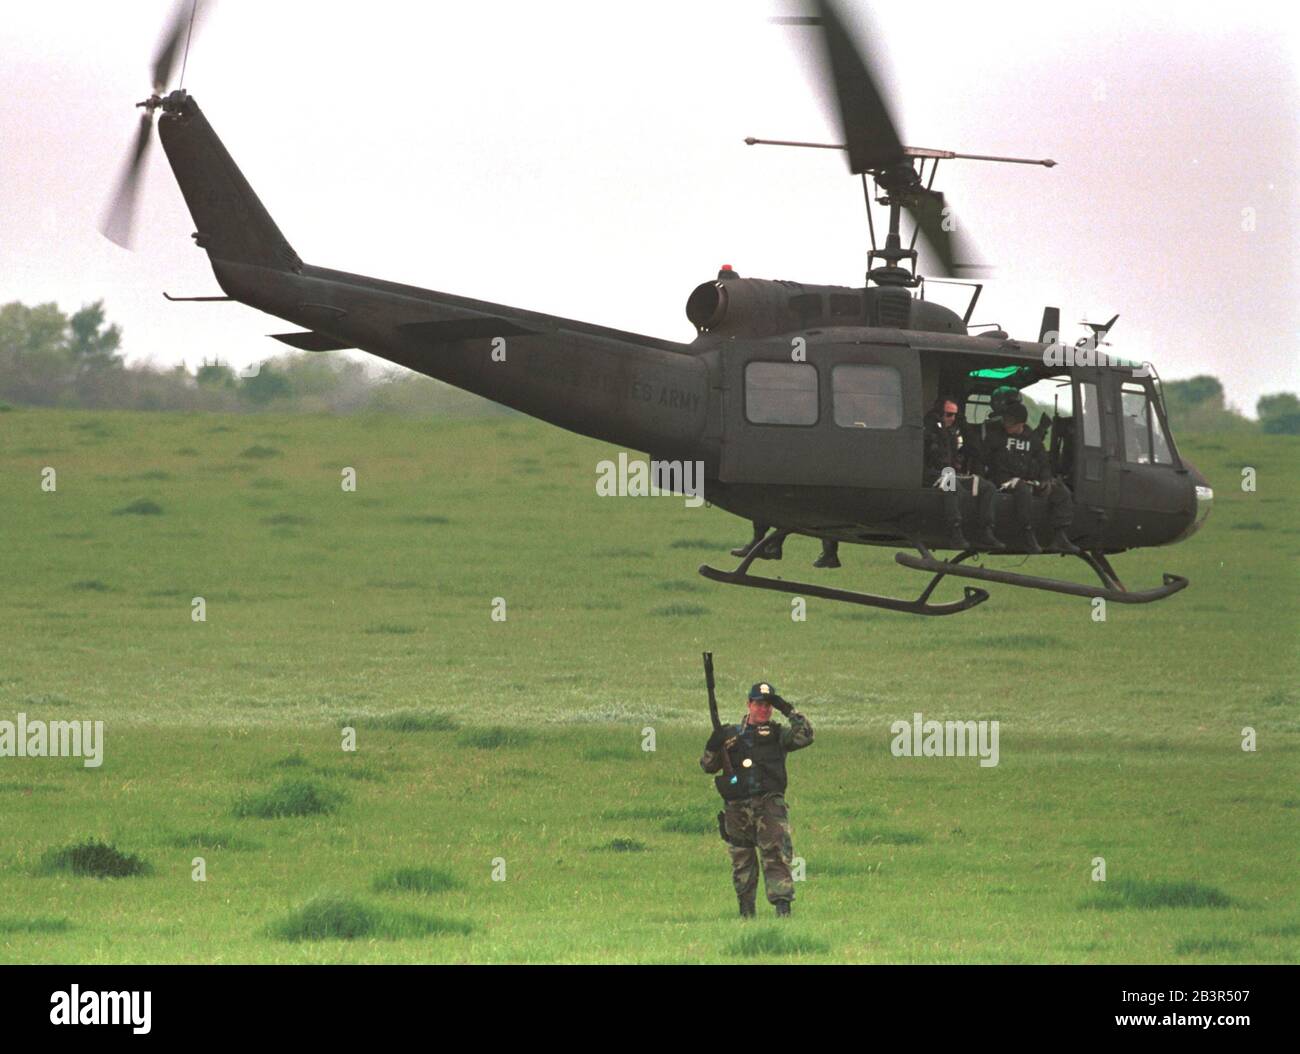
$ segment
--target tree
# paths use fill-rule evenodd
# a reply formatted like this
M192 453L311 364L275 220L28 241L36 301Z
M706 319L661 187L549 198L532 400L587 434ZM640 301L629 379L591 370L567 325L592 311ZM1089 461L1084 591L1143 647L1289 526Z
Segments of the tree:
M66 339L65 347L79 375L92 371L119 367L123 364L117 354L121 339L121 330L116 324L105 327L103 301L99 300L89 305L84 306L67 320L69 333Z
M234 372L230 367L218 360L210 362L204 359L195 376L197 384L201 387L232 389L236 387L236 380Z
M1209 404L1209 408L1221 410L1224 408L1224 393L1221 382L1215 377L1207 375L1200 375L1186 380L1167 381L1162 385L1167 406L1177 406L1182 409Z
M1257 401L1257 413L1259 417L1262 431L1269 434L1280 434L1295 435L1300 434L1300 400L1294 393L1277 393L1263 396Z
M248 402L258 406L263 406L278 398L287 398L293 394L292 385L284 373L278 371L269 364L263 364L256 375L244 379L240 389L241 396Z

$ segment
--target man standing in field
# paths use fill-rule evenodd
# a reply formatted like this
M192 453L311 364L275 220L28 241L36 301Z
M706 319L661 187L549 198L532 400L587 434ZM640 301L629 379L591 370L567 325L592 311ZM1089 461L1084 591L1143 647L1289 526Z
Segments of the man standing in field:
M768 682L759 682L750 689L746 719L739 725L719 727L709 739L699 763L705 773L716 774L715 785L725 801L725 811L719 815L720 829L731 857L733 882L742 918L754 917L760 858L767 896L778 916L789 916L795 893L791 871L792 849L787 807L784 798L787 781L785 758L789 752L807 747L813 740L813 730L808 721L776 693ZM790 720L788 728L770 719L774 707Z

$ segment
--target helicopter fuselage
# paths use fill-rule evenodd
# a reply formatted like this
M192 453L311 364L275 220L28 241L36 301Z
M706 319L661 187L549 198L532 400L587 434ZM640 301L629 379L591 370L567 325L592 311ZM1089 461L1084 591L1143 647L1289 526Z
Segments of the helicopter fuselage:
M1053 443L1054 469L1071 484L1077 510L1072 535L1098 553L1169 543L1189 534L1203 511L1209 488L1174 446L1154 378L1136 367L1050 366L1049 345L970 335L962 317L890 285L856 289L734 278L701 284L686 305L697 338L680 343L306 264L293 252L190 96L178 91L164 101L159 133L221 287L229 297L305 328L278 338L305 350L360 349L566 429L662 460L703 462L706 500L738 515L813 536L858 543L943 545L942 495L923 485L923 417L937 396L977 401L995 386L980 371L1007 372L1017 386L1052 377L1071 387L1072 405L1085 410L1073 443Z

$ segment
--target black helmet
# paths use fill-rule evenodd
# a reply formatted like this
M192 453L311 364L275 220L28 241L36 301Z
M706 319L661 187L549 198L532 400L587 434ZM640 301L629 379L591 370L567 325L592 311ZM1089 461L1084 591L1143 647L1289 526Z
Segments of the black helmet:
M1019 390L1009 385L1004 385L994 390L990 400L993 413L999 416L1005 414L1007 408L1012 405L1022 404L1022 396Z

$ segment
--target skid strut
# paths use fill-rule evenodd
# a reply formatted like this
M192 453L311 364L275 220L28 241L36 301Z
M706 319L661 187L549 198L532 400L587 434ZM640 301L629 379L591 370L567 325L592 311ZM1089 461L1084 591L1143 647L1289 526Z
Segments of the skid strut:
M932 615L956 614L974 607L988 599L989 593L982 588L964 587L963 600L944 604L929 604L929 597L949 570L938 571L916 600L908 600L748 574L748 569L764 546L780 545L791 532L786 529L778 529L752 543L738 567L732 571L723 571L702 564L698 572L703 576L717 582L772 590L915 614ZM956 559L960 560L974 554L964 552Z
M940 576L947 574L989 582L1042 590L1089 598L1101 598L1123 604L1140 604L1158 601L1184 589L1189 583L1185 577L1165 573L1162 586L1146 590L1131 591L1126 588L1103 553L1084 552L1077 555L1097 574L1102 583L1101 588L1055 579L978 567L958 567L959 560L973 554L964 552L957 560L943 561L936 558L923 546L919 546L922 556L901 552L895 555L896 562L911 569L933 572Z

